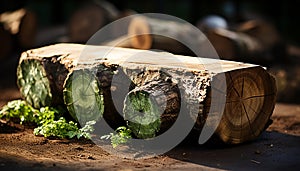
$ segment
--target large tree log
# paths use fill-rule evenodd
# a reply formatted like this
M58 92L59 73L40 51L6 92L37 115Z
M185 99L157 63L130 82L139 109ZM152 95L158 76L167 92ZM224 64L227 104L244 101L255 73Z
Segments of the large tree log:
M281 43L282 41L282 39L280 35L276 29L275 26L268 22L263 20L250 20L243 23L239 24L235 31L239 32L244 33L252 37L254 37L258 39L261 43L265 49L270 49L270 50L275 46Z
M102 0L101 1L97 1L90 3L85 4L74 12L72 15L68 24L68 34L71 42L84 43L86 43L91 37L94 34L99 30L105 25L111 22L115 19L116 19L119 14L119 12L113 5L106 1Z
M177 94L175 99L181 97L187 104L189 111L197 111L198 116L191 116L197 124L195 127L201 130L204 122L214 122L214 120L205 120L212 114L207 112L211 107L221 105L213 103L212 98L226 97L225 108L221 122L218 127L216 133L224 142L231 143L239 143L254 139L263 131L269 119L275 104L276 88L273 78L262 68L256 65L220 60L190 57L149 51L120 48L115 48L99 46L87 46L71 44L60 44L29 51L23 53L20 62L18 73L18 80L21 92L27 101L33 101L38 104L42 104L37 96L45 102L55 103L54 98L62 99L62 89L65 89L65 100L68 105L73 104L81 106L80 110L95 111L95 105L106 105L100 101L101 97L97 95L96 103L86 106L85 103L95 101L95 96L84 96L99 90L100 94L109 91L109 89L104 90L102 84L113 78L117 74L116 70L123 71L132 81L136 88L127 96L129 100L132 99L144 100L142 106L156 103L156 107L160 104L159 100L160 94L154 94L159 92L165 95L167 99L173 101L176 93L176 86L180 84L179 88L184 90L182 95ZM75 84L78 84L80 90L75 90L73 100L67 91L73 91L66 78L72 78L74 66L81 66L75 70L85 69L92 71L95 66L98 70L95 77L84 76L85 72L79 72L79 79L75 80ZM158 130L146 132L144 137L152 136L158 132L158 134L169 128L173 121L168 125L162 124L157 125ZM170 75L171 81L166 81L163 75L158 72L146 72L150 70L157 71L162 71ZM173 102L169 104L167 100L166 109L179 110ZM111 72L111 77L102 77L107 74L100 74L107 69ZM52 66L61 66L54 69L45 65L46 62L53 63ZM200 108L194 109L190 104L195 103L201 104ZM123 110L133 112L139 108L132 107L130 110ZM167 121L160 120L164 115L158 118L160 123L167 123ZM226 83L221 77L225 72ZM215 90L219 93L211 94L210 90ZM227 86L226 93L221 89L225 86ZM64 85L56 83L61 81L65 81ZM89 84L97 81L94 80L98 80L98 84ZM175 113L171 118L177 118ZM93 81L80 81L83 79ZM89 91L80 91L86 89L87 87ZM126 111L125 115L130 116ZM48 96L50 92L53 96ZM72 107L69 106L70 113ZM124 100L125 96L120 98ZM114 90L111 85L110 89ZM159 87L163 88L158 91ZM83 92L83 96L79 95ZM81 103L74 103L78 101Z
M286 48L279 35L276 29L272 25L265 21L254 20L250 20L241 24L234 30L230 30L223 28L218 28L207 30L205 30L205 34L216 50L221 58L223 59L254 63L264 65L269 65L277 61L282 61L286 60L282 57L286 54Z
M188 24L174 21L163 20L146 17L140 16L138 17L134 17L129 24L128 29L128 36L130 40L132 48L143 49L155 49L164 50L172 53L181 54L187 54L192 55L193 53L184 43L195 45L199 45L202 43L200 39L193 34L195 34L194 27Z
M240 33L221 28L216 28L218 29L213 29L206 32L206 35L209 40L215 48L220 58L230 60L248 61L257 62L265 61L266 59L261 58L264 48L260 42L255 38L243 33Z

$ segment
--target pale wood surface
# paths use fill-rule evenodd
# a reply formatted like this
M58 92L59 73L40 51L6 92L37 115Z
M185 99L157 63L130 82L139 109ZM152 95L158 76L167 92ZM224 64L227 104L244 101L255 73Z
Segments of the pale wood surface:
M207 71L211 73L221 73L240 69L253 67L257 67L258 65L224 60L214 59L199 57L192 57L179 55L175 55L170 53L164 52L157 52L146 50L141 50L125 48L114 47L104 46L95 46L75 44L58 44L49 46L31 50L27 51L22 54L22 58L35 57L39 56L42 57L47 57L60 56L64 59L63 62L68 63L74 65L87 63L86 64L92 63L101 62L108 64L108 65L115 64L126 66L129 66L137 64L141 66L146 66L149 68L172 68L185 69L188 71Z

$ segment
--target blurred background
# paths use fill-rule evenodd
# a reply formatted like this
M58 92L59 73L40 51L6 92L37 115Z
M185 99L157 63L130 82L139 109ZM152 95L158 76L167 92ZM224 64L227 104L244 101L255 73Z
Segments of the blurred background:
M199 28L207 37L216 49L220 57L224 59L253 63L265 66L276 77L278 89L278 102L300 103L300 67L300 23L300 14L299 9L300 1L292 0L279 0L275 1L269 0L260 1L252 0L145 0L141 1L135 0L113 0L109 1L99 0L10 0L0 2L0 84L0 107L6 101L20 97L16 83L16 69L21 52L30 49L61 42L85 43L94 33L107 24L123 17L139 13L162 13L172 15L187 21ZM193 55L186 51L176 51L179 49L164 49L162 44L161 49L180 54ZM156 48L160 48L159 44Z

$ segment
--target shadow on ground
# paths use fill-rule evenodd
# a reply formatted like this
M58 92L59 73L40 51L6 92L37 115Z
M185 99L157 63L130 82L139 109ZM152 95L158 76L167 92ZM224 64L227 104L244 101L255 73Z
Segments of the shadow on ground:
M222 169L227 170L283 170L287 169L292 170L300 170L300 145L300 137L298 136L289 135L276 132L264 132L261 137L257 140L253 142L245 144L232 147L216 148L203 146L197 147L193 146L183 145L169 152L168 155L169 156L176 159L192 163L209 167Z

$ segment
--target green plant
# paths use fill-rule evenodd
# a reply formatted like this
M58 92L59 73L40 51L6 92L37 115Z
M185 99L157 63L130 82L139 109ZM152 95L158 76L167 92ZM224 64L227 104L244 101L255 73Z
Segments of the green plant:
M42 135L46 137L50 137L69 138L73 138L75 137L79 139L79 138L83 137L88 139L92 138L91 137L90 133L94 130L93 126L96 122L95 121L91 121L87 122L85 126L80 129L78 128L77 123L76 123L72 121L67 122L62 116L59 120L53 121L38 127L34 129L34 134L37 135Z
M78 139L82 137L89 139L91 138L90 133L94 130L93 126L97 121L90 121L85 124L85 126L79 129L77 123L71 121L67 122L65 118L61 117L63 112L64 113L66 112L62 109L58 109L51 107L43 107L38 110L34 108L22 100L15 100L10 102L5 106L4 106L0 112L0 118L5 118L6 120L15 119L19 119L21 125L25 122L31 123L35 123L38 127L34 129L34 135L42 135L46 137L72 138L77 137Z
M4 118L7 120L14 119L18 119L20 120L20 124L22 124L26 122L30 123L34 123L38 125L41 125L46 124L53 121L61 116L62 115L60 114L65 112L61 109L57 109L52 107L43 107L38 110L34 108L22 100L15 100L8 102L8 104L1 109L0 114L0 118Z
M36 120L37 125L43 125L51 122L58 119L62 116L63 113L65 113L64 109L59 109L51 107L42 107L41 109L40 107L39 113Z
M105 135L100 137L102 139L107 139L105 140L110 139L111 141L111 146L112 144L113 148L116 148L118 145L126 143L132 138L131 134L131 130L125 127L126 126L120 126L122 127L118 127L115 131L115 133L110 133L109 135Z
M25 103L27 102L20 100L13 100L15 101L11 101L5 106L4 106L0 112L0 118L4 118L8 120L15 118L20 119L20 124L22 124L25 122L32 122L36 123L39 113L40 112L29 105Z

